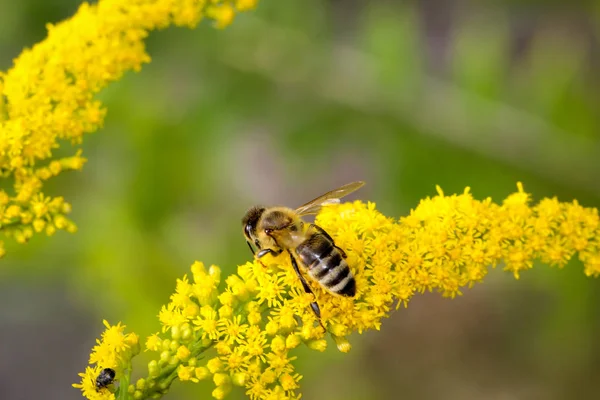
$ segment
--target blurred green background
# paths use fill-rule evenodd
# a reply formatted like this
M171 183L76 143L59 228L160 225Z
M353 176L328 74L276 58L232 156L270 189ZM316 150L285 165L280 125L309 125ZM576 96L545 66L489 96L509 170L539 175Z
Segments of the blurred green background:
M158 330L156 314L194 260L217 264L227 272L251 258L241 234L240 218L253 203L298 205L337 185L364 178L369 184L354 197L375 201L384 214L400 217L441 186L447 193L460 192L468 185L479 200L491 195L497 202L513 191L519 179L535 199L555 195L565 202L577 198L583 205L600 207L600 7L593 2L489 1L430 0L425 2L292 0L287 2L263 0L256 12L242 15L226 31L216 31L207 23L194 30L174 28L152 34L147 45L154 62L105 89L100 96L109 109L104 129L85 138L84 155L90 159L82 173L61 174L44 191L68 198L80 231L74 235L61 232L52 238L36 237L27 246L11 246L0 267L0 399L79 399L81 394L70 386L85 367L90 350L103 328L100 320L121 321L143 337ZM352 353L300 351L297 365L305 399L592 399L600 396L600 281L585 277L580 262L571 262L563 271L538 265L518 281L496 269L482 283L452 302L435 294L419 295L385 322L381 331L354 337ZM0 0L0 68L6 70L24 46L31 46L45 36L44 24L72 16L79 3L73 0ZM176 384L167 399L209 398L213 383ZM146 373L147 354L137 358L135 378ZM246 398L240 389L230 399Z

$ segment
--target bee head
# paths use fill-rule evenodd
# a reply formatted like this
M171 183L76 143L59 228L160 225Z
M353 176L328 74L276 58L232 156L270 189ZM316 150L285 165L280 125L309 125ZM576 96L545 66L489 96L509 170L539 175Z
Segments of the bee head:
M259 220L266 208L259 206L254 206L248 210L242 220L243 230L244 228L244 234L246 238L249 242L254 243L256 239L256 228Z

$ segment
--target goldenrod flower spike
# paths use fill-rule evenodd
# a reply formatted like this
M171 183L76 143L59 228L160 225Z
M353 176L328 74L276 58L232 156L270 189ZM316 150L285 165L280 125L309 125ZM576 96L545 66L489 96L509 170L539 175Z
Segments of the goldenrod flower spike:
M96 400L104 400L115 399L114 393L107 389L96 390L96 379L102 369L106 368L110 368L114 369L121 385L127 388L129 381L129 377L131 366L131 359L140 352L139 336L134 333L124 334L125 325L118 324L112 327L107 321L103 321L106 329L102 336L101 340L97 340L97 344L92 350L89 361L91 366L86 368L86 372L78 374L82 378L79 384L73 384L73 387L80 389L86 398Z
M101 0L96 4L83 3L73 17L60 23L47 25L48 35L46 39L21 53L10 70L0 74L0 178L15 180L11 194L0 189L0 231L23 244L37 231L52 235L59 228L73 233L77 227L64 216L70 212L70 205L60 197L51 198L44 195L42 190L45 181L67 170L80 170L86 162L79 149L71 156L53 159L53 153L65 140L77 145L81 144L83 134L95 131L102 125L106 111L93 96L111 82L119 79L129 70L137 71L151 59L145 51L144 41L150 31L174 25L194 27L204 15L213 19L216 26L222 28L231 23L236 12L254 8L258 0ZM4 255L4 245L0 240L0 256Z
M375 204L358 202L327 206L317 217L317 223L331 234L337 245L344 249L357 282L357 296L353 299L325 293L318 284L310 283L321 307L322 321L340 351L347 352L351 346L346 337L351 333L380 328L383 319L402 304L406 305L415 293L436 290L448 297L459 295L464 288L482 280L490 266L501 265L517 278L522 271L532 267L534 260L561 267L577 252L588 276L600 276L600 232L598 210L581 206L576 202L564 203L554 199L544 199L535 205L530 205L530 197L518 183L518 191L499 204L474 199L467 188L463 194L447 196L438 187L438 195L424 200L407 216L397 220L384 216L375 209ZM147 338L145 351L156 352L156 358L148 364L148 376L119 391L120 398L144 399L159 396L167 391L173 380L196 382L213 381L213 398L222 399L236 387L242 388L250 399L298 399L301 376L294 369L294 349L301 345L317 351L325 351L328 342L310 307L312 296L305 293L286 256L282 254L275 258L264 257L266 268L256 261L238 266L237 273L226 278L222 284L220 268L196 262L191 268L191 280L185 276L177 281L176 290L159 314L162 331ZM86 397L90 398L85 385L87 371L81 386ZM130 362L117 356L118 362ZM92 357L91 364L99 361Z

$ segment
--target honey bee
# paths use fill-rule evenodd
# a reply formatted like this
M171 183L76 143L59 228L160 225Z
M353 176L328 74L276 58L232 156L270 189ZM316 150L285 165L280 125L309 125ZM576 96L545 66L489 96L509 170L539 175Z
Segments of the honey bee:
M98 376L97 376L95 381L96 391L98 391L102 389L107 387L114 382L116 374L116 373L113 369L109 368L106 368L102 369Z
M301 282L306 293L314 294L300 271L299 264L306 274L331 294L349 297L354 297L356 293L356 281L345 260L347 256L343 249L337 246L332 238L324 229L313 223L308 224L301 220L303 216L317 214L321 207L330 204L340 204L340 199L363 186L365 182L360 181L347 184L337 189L328 192L294 210L286 207L269 207L255 206L249 209L242 220L244 235L250 249L258 260L269 253L276 256L284 251L288 252L293 267ZM311 303L311 307L320 322L320 309L316 301ZM257 253L253 247L257 247Z

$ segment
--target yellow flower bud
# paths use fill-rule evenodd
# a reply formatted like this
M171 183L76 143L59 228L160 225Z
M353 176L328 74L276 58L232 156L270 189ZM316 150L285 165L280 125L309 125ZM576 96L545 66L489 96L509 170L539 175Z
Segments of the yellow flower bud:
M228 287L231 287L238 283L243 283L243 281L236 275L231 275L226 278L226 283Z
M301 333L302 337L304 340L308 340L314 337L315 330L314 329L312 325L308 324L304 324L301 329Z
M135 333L130 333L125 336L124 341L129 347L129 351L132 357L140 353L141 349L140 343L139 341L139 337L140 336Z
M72 209L72 207L70 203L65 202L62 206L62 208L61 210L63 214L67 214L71 213Z
M153 360L148 363L148 368L149 376L152 377L156 377L160 375L160 368L157 361L155 360Z
M245 11L250 10L256 8L257 2L257 0L236 0L235 5L238 11Z
M56 227L53 224L49 223L46 227L46 235L50 236L54 235L56 231Z
M296 328L297 324L297 322L293 315L285 315L280 318L280 325L283 330L287 332L288 332Z
M268 322L265 327L265 330L268 335L272 336L276 335L279 330L279 326L277 322L273 320L272 320Z
M229 318L232 316L233 312L233 310L231 306L225 305L220 308L219 309L219 314L220 318Z
M218 297L221 304L225 306L232 306L234 302L235 299L232 293L227 291L225 292L224 292L220 295Z
M192 303L190 304L189 304L184 308L182 312L185 317L190 318L196 317L199 313L200 309L197 304L193 303Z
M333 335L334 340L339 351L344 353L348 353L351 349L351 345L348 340L344 337L340 337Z
M231 347L228 343L224 342L220 341L222 342L218 342L215 346L215 349L219 355L227 355L231 353L232 351Z
M260 382L266 385L273 383L276 379L276 377L275 373L271 370L267 370L262 373L260 378Z
M262 365L260 359L256 359L248 365L247 370L247 371L250 375L255 376L261 374L262 369Z
M205 380L209 378L212 375L207 367L199 367L195 368L195 375L198 380Z
M322 352L326 350L327 346L327 342L323 339L318 339L320 340L314 340L307 342L307 346L311 349L316 350Z
M25 238L27 240L31 239L32 235L33 237L33 233L34 233L32 228L28 226L25 226L22 231Z
M223 3L216 7L207 7L206 10L207 15L215 20L214 26L219 29L222 29L230 25L235 17L235 11L231 4L227 3Z
M60 162L55 160L56 161L52 161L49 165L49 169L50 171L53 175L57 175L61 172L62 168Z
M200 314L203 318L212 319L214 311L213 307L212 307L208 305L204 305L206 306L202 306L200 310Z
M195 261L193 265L191 266L191 270L194 275L199 275L206 274L207 272L205 268L203 263L198 261Z
M244 282L238 282L232 286L232 293L238 298L242 301L243 301L247 300L250 294Z
M229 375L224 373L215 373L213 377L213 381L216 386L220 386L227 385L231 383L231 379Z
M45 221L41 219L37 219L33 221L33 227L35 231L39 233L40 232L44 229L46 225L46 221Z
M172 326L171 329L171 335L172 339L177 340L178 340L181 338L181 334L180 327L178 326Z
M30 224L33 219L33 214L30 212L24 212L20 214L21 222L24 224Z
M260 323L262 319L262 317L260 313L258 312L250 312L248 315L247 319L249 324L252 325L256 325Z
M334 336L343 337L347 335L348 333L348 327L342 324L334 324L329 330Z
M170 359L171 355L169 351L162 351L160 355L160 362L164 364L165 363L167 363Z
M286 350L286 343L283 337L279 335L272 340L271 345L271 350L276 353L278 353L282 352Z
M45 180L49 179L53 175L49 168L45 167L41 167L43 168L39 168L36 172L36 176L43 180Z
M189 349L186 346L182 345L177 349L177 353L176 354L178 359L182 361L184 361L188 359L190 357L191 353Z
M64 202L64 199L61 197L57 197L53 199L52 200L49 205L50 209L54 211L52 212L58 212L61 208Z
M10 165L13 169L17 169L22 167L23 165L23 158L18 156L13 158L10 161Z
M284 373L280 378L279 380L282 387L285 391L293 390L299 387L295 379L290 375L286 373Z
M17 205L15 205L13 204L6 209L5 213L5 217L8 219L10 219L15 218L19 216L21 212L21 208Z
M87 159L78 155L69 158L63 159L63 162L64 166L70 169L77 170L81 170Z
M237 271L239 276L244 280L246 280L251 276L252 272L252 263L247 262L246 264L239 266Z
M246 304L245 308L248 313L255 312L259 312L260 310L260 305L255 301L251 301Z
M286 341L286 348L288 349L292 349L297 347L301 342L301 340L299 336L295 334L291 334L287 336Z
M231 379L233 384L237 386L243 387L245 386L247 381L248 381L248 374L244 372L240 372L232 374Z
M194 371L193 368L184 366L183 365L179 365L178 370L178 376L181 381L187 381L191 380Z
M214 357L216 358L213 358L207 362L207 367L209 371L213 374L222 370L224 366L222 362L218 357Z
M182 328L182 330L181 339L184 341L188 341L193 338L193 330L189 324L184 324Z
M215 399L220 400L224 399L229 393L231 390L231 385L222 385L224 386L220 386L213 390L212 395Z
M78 228L74 223L70 222L69 223L66 228L66 230L67 232L72 234L77 232L78 230Z
M249 294L255 292L259 286L257 280L255 279L249 279L245 281L245 287Z
M67 219L62 215L56 215L54 218L54 223L57 229L65 229L68 223Z
M220 282L221 270L218 266L212 265L211 266L208 272L209 274L217 284Z
M139 378L135 385L136 390L137 389L140 390L144 390L146 382L147 381L143 378Z
M25 236L21 230L15 229L13 233L14 238L17 243L22 244L26 242L27 240Z

